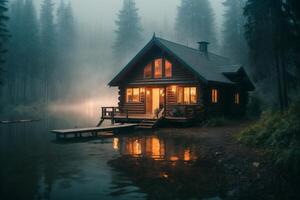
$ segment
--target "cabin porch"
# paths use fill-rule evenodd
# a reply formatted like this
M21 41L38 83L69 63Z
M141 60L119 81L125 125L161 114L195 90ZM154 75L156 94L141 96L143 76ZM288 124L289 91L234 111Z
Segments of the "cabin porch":
M147 120L154 120L152 121L164 120L172 122L186 122L198 119L203 116L204 110L202 106L198 105L169 105L165 107L167 108L162 108L155 114L142 114L130 113L128 110L119 108L120 107L102 107L101 118L103 120L110 120L113 122L111 123L119 122L124 123L141 122Z

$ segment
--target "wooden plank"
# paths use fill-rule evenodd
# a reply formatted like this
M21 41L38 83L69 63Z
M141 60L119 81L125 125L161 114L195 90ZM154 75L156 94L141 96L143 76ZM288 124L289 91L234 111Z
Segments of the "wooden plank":
M107 131L112 130L116 130L124 128L128 128L137 126L137 124L116 124L114 125L101 127L97 127L81 128L68 129L56 130L51 130L52 133L67 134L79 133L94 132Z
M40 121L40 119L30 119L28 120L6 120L0 121L0 124L6 124L21 123L27 123Z

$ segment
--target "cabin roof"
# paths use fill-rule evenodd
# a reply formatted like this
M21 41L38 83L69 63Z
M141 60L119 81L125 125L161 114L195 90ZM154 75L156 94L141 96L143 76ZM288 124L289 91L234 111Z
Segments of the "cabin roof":
M240 65L231 65L230 61L229 59L215 54L210 52L205 53L200 51L200 50L189 47L170 41L157 37L153 36L151 40L131 61L125 66L121 72L120 71L109 84L109 86L117 86L126 78L126 74L131 71L131 68L134 67L134 63L143 55L155 45L159 46L161 48L168 53L173 56L186 67L193 72L198 75L200 79L207 82L208 81L224 83L229 84L234 84L235 82L228 78L224 73L237 73L242 66Z

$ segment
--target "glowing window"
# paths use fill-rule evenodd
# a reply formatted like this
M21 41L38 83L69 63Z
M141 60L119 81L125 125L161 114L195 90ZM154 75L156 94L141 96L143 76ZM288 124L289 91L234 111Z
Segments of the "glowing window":
M239 93L235 93L234 98L234 103L238 105L239 103L240 105L240 94Z
M197 103L197 92L196 87L191 87L190 90L190 103L195 104Z
M182 104L196 104L197 102L197 91L196 87L178 87L177 92L177 103Z
M172 77L172 63L170 61L166 60L165 61L165 77L168 78Z
M130 103L133 102L140 102L140 88L128 88L126 91L126 102Z
M178 87L177 90L177 103L182 104L183 104L183 87Z
M212 89L211 94L211 99L212 103L218 103L218 90L216 89Z
M154 63L154 77L157 78L162 78L162 59L156 59Z
M150 61L149 65L148 63L144 69L144 78L152 78L152 64Z
M184 102L185 104L189 104L190 100L190 88L186 87L184 89Z

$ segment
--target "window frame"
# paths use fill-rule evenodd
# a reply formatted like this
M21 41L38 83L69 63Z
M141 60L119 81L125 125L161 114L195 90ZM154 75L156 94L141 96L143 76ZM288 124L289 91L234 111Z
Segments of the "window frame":
M164 78L172 78L173 76L173 63L169 60L165 58L164 61L164 66L163 64L164 68ZM167 67L166 69L167 64L166 66L167 61L170 65L170 76L167 76L166 73L167 69L166 71Z
M163 57L156 57L147 64L144 66L143 71L143 78L146 79L161 79L166 78L168 79L173 77L173 64L170 60ZM156 71L156 60L161 60L161 76L157 76L157 78L155 74ZM168 76L166 76L166 63L169 63L170 65L170 75ZM147 66L150 70L150 77L149 75L147 78L146 73Z
M218 104L219 102L219 90L215 88L211 89L211 103L214 104Z
M141 88L133 87L129 87L131 88L126 88L125 93L126 97L125 95L126 99L126 103L141 103ZM138 101L134 101L134 97L133 99L134 93L134 89L138 89ZM129 101L128 91L131 90L132 100L133 101Z
M147 64L146 65L144 68L143 73L144 80L145 79L152 79L153 77L153 62L152 61ZM148 77L145 76L146 72L145 74L146 70L147 66L148 67L150 68L150 76Z
M234 104L236 105L240 105L240 94L241 93L237 92L235 93L234 94Z
M164 59L162 58L155 58L153 64L154 65L153 68L154 69L153 72L153 78L155 79L159 79L163 78L164 73L163 75L164 61ZM156 62L159 60L161 60L160 71L160 76L156 76Z
M177 104L188 105L196 105L198 102L198 91L196 86L177 86L177 90L176 99ZM195 88L195 92L196 100L195 102L192 102L192 96L191 92L192 90L190 89ZM185 97L185 92L187 88L188 90L188 101L186 104ZM181 100L179 97L180 94Z

